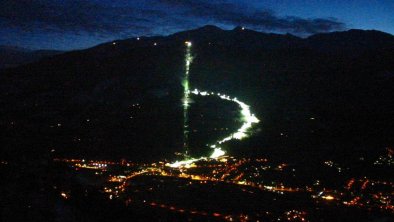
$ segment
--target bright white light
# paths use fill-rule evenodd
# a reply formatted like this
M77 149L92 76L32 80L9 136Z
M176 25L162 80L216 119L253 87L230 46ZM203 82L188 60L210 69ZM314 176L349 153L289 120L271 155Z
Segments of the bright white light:
M233 134L233 138L236 139L240 140L246 137L247 135L243 132L237 132Z
M189 41L186 41L185 43L187 47L191 47L192 45L193 44Z
M182 167L186 167L191 166L189 165L195 162L206 158L202 157L201 158L196 158L187 160L179 161L174 162L176 163L168 164L165 165L175 168Z
M211 154L210 158L211 158L215 159L224 155L226 153L222 150L220 149L222 148L215 148L213 153Z

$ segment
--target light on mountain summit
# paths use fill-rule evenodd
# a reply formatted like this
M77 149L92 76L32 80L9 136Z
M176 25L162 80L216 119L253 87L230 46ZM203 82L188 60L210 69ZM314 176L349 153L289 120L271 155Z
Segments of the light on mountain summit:
M192 46L192 42L188 41L185 41L185 43L187 47L191 47Z

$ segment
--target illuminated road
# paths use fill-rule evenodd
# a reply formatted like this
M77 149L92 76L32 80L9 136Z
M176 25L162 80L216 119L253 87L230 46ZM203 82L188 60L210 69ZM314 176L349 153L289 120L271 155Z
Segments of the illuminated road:
M254 124L259 122L259 119L255 115L251 113L250 108L248 105L234 97L234 98L224 94L198 90L197 88L190 92L189 74L190 70L190 66L192 62L193 58L191 48L192 50L192 43L188 41L184 43L186 44L185 62L185 74L182 83L184 90L183 104L184 110L184 126L183 124L184 132L184 148L187 157L188 155L188 140L189 136L188 121L188 109L190 102L190 94L198 96L209 96L216 97L223 100L231 101L235 103L240 107L242 118L243 125L235 132L226 137L221 139L217 141L213 144L208 146L213 150L212 154L208 157L192 158L188 158L168 165L172 167L177 167L184 166L203 159L213 158L215 159L220 157L224 155L225 151L222 149L221 144L234 139L241 140L248 137L248 133Z

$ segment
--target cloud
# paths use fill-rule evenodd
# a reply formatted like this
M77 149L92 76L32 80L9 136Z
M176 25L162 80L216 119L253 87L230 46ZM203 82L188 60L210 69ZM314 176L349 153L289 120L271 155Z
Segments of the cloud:
M198 18L202 18L229 25L244 25L258 30L271 31L290 32L296 34L310 34L345 29L345 24L339 21L335 18L303 18L291 16L283 17L278 16L272 11L267 9L257 10L248 10L238 5L224 1L220 1L190 0L158 0L163 4L183 10L183 16L193 16Z
M303 35L344 29L346 25L334 18L305 18L276 15L273 11L265 9L256 9L253 5L245 3L241 5L224 0L209 1L205 0L87 0L0 0L0 44L18 44L25 47L41 47L48 48L53 47L62 49L87 47L105 41L139 35L164 35L209 24L217 25L226 28L242 25L255 30L271 32L286 32ZM33 42L37 42L36 46Z
M145 16L153 16L158 15L163 16L163 12L155 10L143 10L133 7L116 7L95 3L93 1L83 0L74 1L70 0L16 0L2 0L0 3L0 15L1 23L6 25L11 28L16 28L27 32L36 30L56 32L72 32L76 33L81 32L104 34L108 34L121 33L130 30L146 31L149 27L150 20Z

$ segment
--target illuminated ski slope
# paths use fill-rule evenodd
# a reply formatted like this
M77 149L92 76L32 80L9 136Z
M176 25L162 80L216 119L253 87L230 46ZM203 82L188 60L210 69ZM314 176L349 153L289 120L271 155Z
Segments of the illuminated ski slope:
M186 50L185 59L185 75L183 80L182 83L184 89L183 106L183 120L184 120L183 124L183 128L184 136L183 135L184 142L183 140L184 145L184 149L186 153L187 156L188 154L188 139L189 135L188 122L188 109L190 101L189 79L189 75L190 65L193 59L192 55L191 54L191 42L185 42L186 46L187 46Z
M191 52L192 42L185 42L186 46L185 65L185 75L182 84L184 88L183 106L184 108L184 147L186 151L186 157L188 152L188 139L189 135L188 122L188 109L190 101L190 94L198 96L209 96L216 97L223 100L231 101L237 103L241 110L242 120L243 124L237 131L233 133L228 136L217 141L213 144L209 146L213 150L212 154L208 157L192 158L180 161L177 161L171 164L167 164L171 167L176 167L187 166L190 164L199 160L211 158L215 159L220 157L224 155L225 151L219 146L226 142L234 139L241 140L244 138L248 137L248 131L252 128L253 124L258 123L259 119L255 115L251 113L249 106L236 98L232 98L229 96L224 94L204 91L201 91L197 89L190 91L189 87L189 75L190 65L193 59Z

